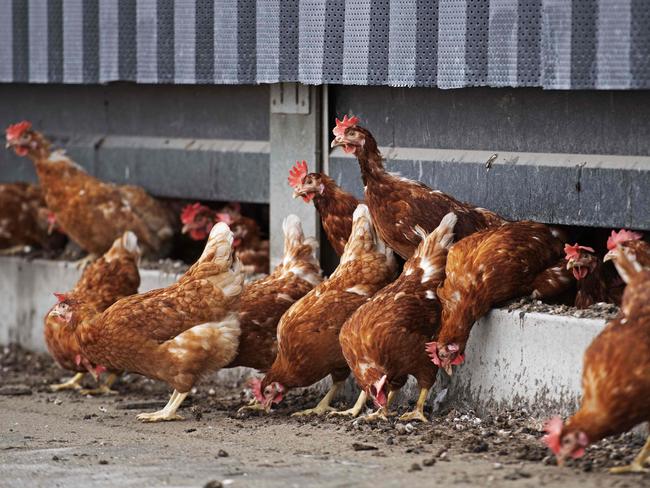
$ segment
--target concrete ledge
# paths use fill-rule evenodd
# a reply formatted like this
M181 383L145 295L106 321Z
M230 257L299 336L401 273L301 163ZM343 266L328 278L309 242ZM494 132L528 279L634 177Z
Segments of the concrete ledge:
M432 395L436 397L443 389L448 388L447 398L455 402L461 402L477 409L489 406L522 407L543 413L550 409L567 411L573 408L581 395L581 369L584 350L604 326L605 321L535 313L513 312L498 309L492 311L475 325L466 352L466 363L457 368L450 384L446 375L442 372ZM14 342L33 350L46 351L43 339L43 317L55 300L51 292L69 290L76 282L80 273L71 263L41 260L28 261L15 257L1 257L0 262L0 339L0 344ZM166 286L177 279L177 275L142 269L142 291ZM244 367L220 372L219 377L224 382L237 383L253 373ZM414 401L417 395L416 383L411 379L400 395L399 401ZM345 399L352 400L358 393L351 380L345 390ZM321 391L329 385L329 380L324 380L314 387Z

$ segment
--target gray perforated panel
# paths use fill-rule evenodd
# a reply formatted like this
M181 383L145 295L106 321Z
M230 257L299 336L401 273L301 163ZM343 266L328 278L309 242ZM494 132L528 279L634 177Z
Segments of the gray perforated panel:
M44 0L35 2L0 0L0 20L5 28L0 31L0 82L92 83L125 80L147 83L205 83L236 84L290 82L368 85L461 87L470 86L540 86L551 89L607 89L650 88L650 10L647 0L223 0Z

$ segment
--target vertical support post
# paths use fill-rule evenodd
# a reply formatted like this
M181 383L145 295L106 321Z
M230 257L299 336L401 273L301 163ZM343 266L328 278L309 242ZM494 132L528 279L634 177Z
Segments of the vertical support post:
M279 263L283 255L283 243L282 221L289 214L294 213L301 219L305 235L315 237L319 240L320 225L317 214L312 204L307 204L300 199L293 199L292 191L287 182L289 171L297 160L307 160L310 171L320 171L322 166L321 96L320 87L312 86L307 87L294 83L283 83L278 85L273 85L271 90L270 113L270 236L271 270ZM302 102L308 92L307 104L309 109L306 111ZM292 109L292 102L299 100L298 107Z

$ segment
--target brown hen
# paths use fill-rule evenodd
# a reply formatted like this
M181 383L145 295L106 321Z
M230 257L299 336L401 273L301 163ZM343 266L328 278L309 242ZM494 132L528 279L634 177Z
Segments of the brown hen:
M25 183L0 184L0 253L9 254L21 250L26 246L33 246L47 250L51 250L62 246L64 239L60 233L52 231L49 213L40 188L36 185Z
M95 318L83 320L83 310L72 309L67 325L74 330L84 356L91 362L112 370L121 370L138 373L170 384L174 391L167 405L159 412L139 414L138 420L149 422L180 419L176 411L193 386L203 376L227 365L236 357L240 333L238 310L239 298L243 288L243 276L238 262L233 259L233 235L226 224L220 223L213 227L205 249L198 261L174 284L168 287L121 299Z
M239 313L241 333L237 355L227 367L245 366L264 372L272 365L277 353L277 326L281 317L292 304L301 298L322 281L321 271L316 255L317 244L314 238L305 238L299 217L290 214L283 222L284 242L284 256L282 261L270 275L249 284L245 287L241 297Z
M95 314L100 314L119 299L137 293L140 282L138 267L140 252L135 234L127 230L124 235L116 240L108 252L85 268L82 275L72 291L64 294L56 294L59 302L46 314L44 332L46 345L53 358L63 368L77 373L70 381L49 387L54 391L65 389L81 389L80 383L87 369L96 377L99 371L87 362L83 356L76 336L71 328L67 327L63 319L69 311L68 304L73 304L78 308L83 302L87 315L80 320L91 319ZM116 377L115 373L111 373L106 382L94 390L81 390L81 394L112 393L110 388Z
M30 122L22 122L9 127L6 132L7 144L20 156L28 156L34 163L46 203L62 230L84 250L90 253L89 260L106 252L117 237L130 230L136 234L145 254L158 257L166 252L173 235L173 217L163 205L140 188L128 185L120 186L101 181L90 175L61 151L51 151L49 141L40 133L32 129Z
M593 341L585 353L582 380L583 396L580 408L564 425L558 416L546 424L547 435L544 440L556 455L560 465L569 457L577 458L583 455L588 445L608 436L623 433L640 423L650 421L650 319L650 268L644 267L634 253L625 251L624 247L619 245L613 252L613 260L625 271L622 275L627 283L622 302L622 314L610 322ZM644 466L650 460L650 436L645 445L630 466L611 468L612 473L649 472Z
M371 420L381 418L385 419L394 394L404 385L409 375L414 376L418 382L420 393L415 411L402 415L401 420L408 421L413 420L428 421L424 414L424 405L429 392L435 381L438 368L432 364L425 350L425 345L436 332L439 324L440 306L435 292L440 283L444 280L447 252L452 243L456 216L450 213L443 218L439 226L428 237L421 228L416 229L423 237L413 256L405 263L403 271L396 280L379 291L367 302L355 311L342 327L340 335L340 343L346 360L363 392L372 397L379 410L364 418ZM363 403L350 410L339 413L357 416Z
M443 309L440 329L437 340L427 345L434 364L442 367L451 375L452 365L463 363L464 351L471 329L475 322L489 311L493 306L514 298L532 294L536 277L547 268L555 264L563 252L563 245L548 226L533 222L523 221L510 223L470 235L453 245L447 256L446 279L438 294Z
M451 196L430 188L420 182L408 179L386 171L383 165L383 158L378 149L375 139L368 130L358 125L358 120L355 116L349 119L345 116L342 122L337 119L333 132L335 137L331 144L332 147L342 146L345 152L355 154L358 160L365 189L365 199L380 237L396 252L404 259L410 258L420 242L420 237L414 230L416 226L422 227L427 233L433 231L448 212L457 214L458 222L454 230L458 240L482 229L501 225L506 221L493 212L461 202Z
M289 183L294 189L293 198L301 197L306 202L312 202L319 213L324 231L329 241L337 255L341 257L352 228L352 218L354 211L360 202L352 195L341 189L332 178L323 173L308 173L306 161L298 162L291 171L288 179Z
M322 414L332 409L329 404L343 384L350 371L341 350L339 332L346 319L375 293L394 278L397 266L392 252L381 240L375 232L367 206L360 204L354 213L352 231L339 265L332 275L297 302L283 315L278 326L278 353L273 364L256 390L256 396L261 407L267 410L282 399L283 394L290 388L309 386L331 374L333 382L332 388L316 407L296 414Z

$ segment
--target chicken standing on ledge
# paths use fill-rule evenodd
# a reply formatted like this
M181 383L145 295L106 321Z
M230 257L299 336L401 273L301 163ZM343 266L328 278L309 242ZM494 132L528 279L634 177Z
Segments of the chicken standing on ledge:
M506 221L494 212L464 203L437 190L433 190L420 182L404 178L386 171L383 165L383 160L374 138L368 130L358 125L358 118L345 116L342 121L336 120L336 126L333 130L334 136L331 147L342 146L346 153L353 153L358 160L365 189L365 199L378 232L383 241L404 259L410 258L420 242L420 237L415 231L416 226L420 226L428 233L434 230L439 224L444 215L450 212L456 213L458 220L455 232L457 241L479 230L502 225Z
M650 328L650 268L644 268L633 252L628 252L621 246L616 246L610 257L624 271L622 275L627 283L622 302L621 315L611 321L593 341L585 353L582 379L583 397L579 411L564 424L559 416L547 422L544 442L557 456L558 464L562 465L568 457L577 458L583 455L588 445L606 437L628 431L636 425L650 420ZM650 435L642 449L630 466L610 468L611 473L650 472L645 466L650 460Z
M270 368L277 354L277 325L284 312L297 301L322 282L321 270L316 256L317 243L314 238L305 238L300 220L296 215L288 215L283 222L284 242L284 256L282 261L270 275L248 284L242 293L239 312L241 333L237 355L226 367L242 366L252 368L265 372Z
M438 327L441 307L436 295L436 290L445 277L445 264L448 250L452 243L456 216L451 213L443 218L437 229L427 236L422 229L415 229L422 234L422 240L412 257L405 263L403 272L396 280L375 294L373 298L356 310L343 326L340 335L342 351L361 389L372 397L379 410L365 417L366 420L386 419L393 396L405 383L409 375L413 375L418 381L420 392L415 410L399 418L404 421L418 420L428 422L424 412L424 407L429 391L435 382L438 368L432 364L425 350L425 345L436 332ZM357 416L362 404L338 414Z
M463 363L465 347L473 324L494 306L514 298L531 294L537 276L555 263L563 254L563 243L554 236L553 230L544 224L524 221L508 223L493 229L483 230L461 240L452 246L447 257L445 282L437 291L442 307L441 327L437 338L426 346L434 363L451 374L452 366Z
M86 371L90 371L97 381L99 371L92 365L88 366L88 362L84 360L77 338L72 329L66 326L65 321L70 303L77 308L83 303L89 315L80 319L87 320L103 312L111 305L120 299L137 293L140 282L138 267L140 252L135 234L127 230L124 235L116 240L108 252L85 268L81 277L72 291L64 294L56 294L59 302L46 314L44 332L46 345L53 358L62 368L78 372L72 379L64 383L50 386L51 391L67 389L80 390L81 394L115 393L110 389L117 376L113 371L104 384L93 390L82 390L80 384Z
M47 250L51 250L62 246L65 240L64 236L57 232L53 232L53 226L40 188L36 185L25 183L0 184L0 254L10 254L24 250L25 246L33 246Z
M236 255L242 264L244 271L248 274L268 273L270 264L269 241L261 239L261 231L256 221L240 214L238 208L232 208L228 205L219 211L213 210L199 202L185 206L181 214L182 234L188 234L191 239L200 241L206 239L213 226L218 222L223 222L229 225L234 234L234 246Z
M340 349L339 334L345 320L374 294L394 278L397 266L393 253L381 240L376 233L367 207L361 203L354 212L352 233L346 245L338 267L330 277L293 305L282 317L278 326L278 353L273 364L260 383L254 384L254 392L259 404L247 408L270 410L273 403L278 403L289 388L309 386L331 374L333 382L332 388L315 408L299 412L293 415L322 414L334 409L329 405L351 372Z
M307 203L311 201L320 215L323 228L331 245L338 256L342 255L352 228L352 218L354 211L360 202L352 195L341 189L331 177L322 173L308 173L307 161L297 162L290 172L288 179L289 184L294 188L293 198L301 197Z
M240 330L238 308L244 278L238 262L233 259L233 235L226 224L218 223L211 231L205 250L197 262L174 284L168 287L124 298L118 301L101 314L90 319L86 318L84 306L77 307L70 305L66 317L67 325L75 332L84 357L94 364L113 370L133 372L168 383L175 389L167 405L159 412L139 414L138 419L147 422L163 421L181 419L175 412L197 381L203 376L227 365L235 358L239 344Z
M89 261L107 251L111 246L114 240L129 230L135 233L145 255L161 257L168 251L173 233L173 217L163 205L140 188L135 186L106 183L92 176L66 156L63 151L51 151L49 141L40 133L32 129L30 122L22 122L11 126L6 130L7 146L12 148L18 156L28 156L34 163L46 203L62 230L84 250L90 254L85 261Z

